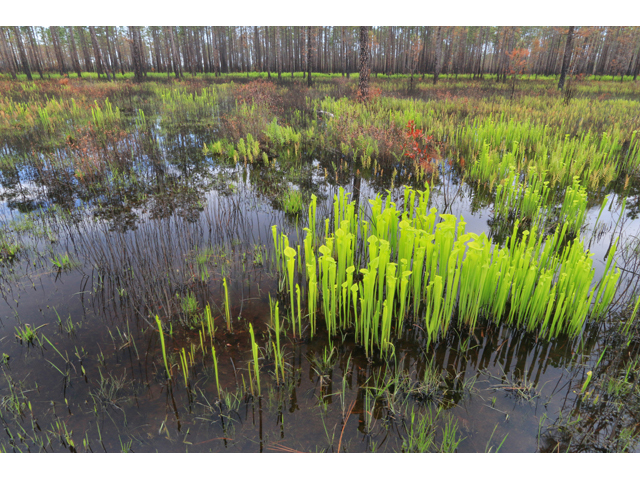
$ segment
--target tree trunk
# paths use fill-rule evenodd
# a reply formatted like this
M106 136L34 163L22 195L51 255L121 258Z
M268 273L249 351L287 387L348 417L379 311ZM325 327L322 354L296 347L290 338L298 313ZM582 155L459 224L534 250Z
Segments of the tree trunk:
M152 29L152 36L153 40L155 57L156 69L157 73L162 71L161 58L160 45L158 39L158 35L157 30L154 26Z
M342 77L344 77L346 73L346 54L345 33L345 28L343 25L341 28L341 48L342 56L341 60L342 68Z
M71 56L72 62L78 78L81 78L81 68L74 36L73 27L68 27L69 36L71 48Z
M271 77L270 50L269 45L270 42L269 29L269 27L268 26L265 26L266 31L265 34L265 53L266 67L269 80Z
M169 31L169 36L171 47L173 58L175 76L178 78L182 75L182 68L179 55L176 44L173 31L173 27L168 27Z
M312 50L311 27L307 25L307 86L311 88L312 82L311 76L312 70L312 58L313 60Z
M366 101L369 95L370 56L369 33L369 27L361 26L360 29L360 68L359 89L359 93L361 100Z
M346 76L348 80L350 78L351 62L351 53L350 49L351 45L351 30L348 30L347 35L347 41L345 53L346 61Z
M13 28L14 34L18 48L19 54L23 69L29 81L33 80L30 69L28 61L22 40L21 33L19 27L15 26Z
M164 32L165 48L166 67L167 73L167 78L169 81L171 72L175 70L175 66L173 66L172 62L172 58L169 38L168 27L163 27Z
M635 65L635 66L633 70L633 82L637 81L638 74L640 73L640 49L639 47L636 54Z
M212 32L213 49L214 63L214 68L215 76L220 76L220 63L221 65L220 56L220 51L217 37L215 27Z
M288 28L286 38L287 36L287 40L289 47L289 65L291 73L291 78L293 82L294 76L295 65L294 60L294 45L293 32L291 32Z
M203 37L201 40L203 53L204 63L205 63L204 67L206 73L211 73L212 71L211 48L211 44L209 34L209 29L206 25L203 28Z
M564 52L563 60L560 77L558 85L558 89L562 90L564 86L567 71L569 67L570 62L572 53L572 49L574 26L570 26L568 31L567 36Z
M17 78L15 64L12 59L10 55L8 46L4 30L4 28L0 27L0 40L2 44L3 54L6 59L7 65L14 81Z
M61 75L67 74L66 64L65 66L63 54L59 39L58 32L58 26L51 26L50 30L55 52L59 70Z
M103 73L103 69L107 77L107 80L110 81L111 79L108 71L104 67L104 63L102 59L101 49L100 48L95 31L95 26L89 26L90 34L96 60L97 70L98 74L98 78L100 78L100 74Z
M114 46L118 61L119 68L122 75L124 78L125 73L124 68L124 64L122 52L120 46L120 38L118 30L116 26L115 31L114 42Z
M145 50L145 45L143 42L141 34L140 27L136 27L136 36L138 44L139 59L140 63L140 68L143 76L146 78L147 74L147 59L148 57Z
M132 42L131 43L131 55L133 60L134 72L134 78L136 82L141 82L143 77L142 73L141 56L139 45L137 37L137 29L140 27L130 26L129 29Z
M115 54L112 50L109 31L109 26L105 26L105 34L108 54L109 56L109 65L112 76L115 81L115 73L118 68L117 65L117 60Z
M27 30L30 42L33 59L37 70L39 74L41 79L43 79L43 72L41 64L41 61L39 57L38 46L33 33L33 27L29 26Z
M86 41L85 34L86 33L84 27L78 27L80 34L80 43L83 54L85 67L85 72L92 72L95 70L91 59L91 55Z
M254 43L256 59L255 58L255 63L257 71L261 72L263 70L262 66L261 53L260 42L258 28L257 26L254 26Z
M281 28L280 26L276 26L276 35L277 57L277 62L278 80L281 80L282 70L282 60L281 37Z
M308 42L307 29L303 26L301 29L302 40L301 51L301 69L303 72L303 79L307 78L306 77L307 67L307 56Z
M442 27L438 26L437 29L435 51L435 64L433 84L436 85L439 77L441 66L441 55L442 33Z

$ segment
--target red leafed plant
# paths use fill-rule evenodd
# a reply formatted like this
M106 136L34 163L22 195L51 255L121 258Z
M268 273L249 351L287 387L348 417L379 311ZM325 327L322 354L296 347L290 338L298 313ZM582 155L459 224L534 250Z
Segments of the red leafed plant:
M436 157L438 152L432 136L426 136L421 129L417 129L413 120L410 120L406 125L404 134L403 155L413 160L426 170L430 171L433 169L432 162Z

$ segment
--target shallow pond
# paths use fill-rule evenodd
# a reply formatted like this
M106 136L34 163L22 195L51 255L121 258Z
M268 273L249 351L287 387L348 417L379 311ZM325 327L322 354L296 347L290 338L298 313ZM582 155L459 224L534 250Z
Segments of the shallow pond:
M52 169L3 170L0 213L4 228L24 246L12 260L5 259L0 268L0 355L0 419L4 427L0 444L5 451L199 451L230 452L400 451L424 448L432 435L431 451L450 439L453 426L458 452L606 451L638 448L638 409L625 405L626 398L637 398L639 371L635 358L636 344L615 333L636 281L633 255L615 258L624 273L610 315L600 322L589 322L579 338L561 335L552 340L483 319L471 330L456 326L429 346L419 317L408 323L395 344L392 358L367 357L350 329L330 338L322 325L312 339L305 319L302 333L293 331L285 309L289 301L275 257L272 225L287 233L292 246L301 245L311 193L318 197L318 226L332 215L334 196L344 187L367 213L374 196L388 193L401 204L404 183L422 186L405 171L360 171L343 159L326 160L303 155L295 161L281 159L269 166L218 161L201 153L211 135L196 129L178 134L152 133L152 147L139 137L128 140L143 147L132 154L136 176L113 176L95 186ZM465 219L467 232L487 233L499 244L512 232L514 223L494 218L492 199L463 180L461 172L443 161L431 188L430 207ZM615 236L631 244L638 234L640 221L627 215L620 219L620 199L614 193L600 216L601 193L590 208L580 236L592 252L597 283ZM285 333L282 337L286 379L276 382L270 299L279 300ZM302 191L303 210L293 215L284 212L283 193ZM249 325L259 346L260 396L256 390ZM156 315L162 318L171 380L167 378ZM216 330L212 335L202 324L207 304ZM583 387L588 377L599 388L585 397ZM233 331L226 330L226 284ZM5 155L15 155L18 147L5 145Z

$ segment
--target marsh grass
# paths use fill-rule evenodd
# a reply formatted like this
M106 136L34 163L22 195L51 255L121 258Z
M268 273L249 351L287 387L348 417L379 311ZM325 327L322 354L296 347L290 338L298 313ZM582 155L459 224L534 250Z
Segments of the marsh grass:
M290 215L294 215L299 213L303 210L304 206L302 197L302 193L298 190L288 190L283 193L281 201L285 212Z
M44 324L34 328L29 324L23 324L25 325L15 327L15 335L18 340L22 343L26 343L28 345L35 345L36 340L40 343L37 333L40 328L44 327Z
M274 358L274 362L276 381L277 384L284 383L285 373L285 369L283 349L281 347L281 327L279 313L279 302L272 302L270 298L271 323L275 337L275 344L273 341L272 343Z
M457 449L459 444L465 439L459 437L457 420L450 414L441 409L437 409L434 414L430 408L424 413L416 415L415 409L411 410L409 426L407 429L407 436L403 444L402 451L414 453L454 453ZM439 422L445 423L439 430L435 423Z
M227 282L226 278L223 278L223 284L225 300L225 320L226 318L227 331L232 332L232 322L230 310L230 303Z
M156 314L156 322L160 336L162 352L165 368L166 374L170 381L172 377L171 374L171 369L169 368L169 364L167 358L164 335L162 324L158 316Z
M190 323L189 320L195 317L198 313L199 307L197 300L193 292L187 292L187 295L182 296L181 301L182 310L187 320L186 323Z
M95 401L103 407L112 406L118 409L121 409L120 403L127 397L126 393L127 393L132 383L131 379L128 379L126 374L119 376L111 374L103 375L102 371L99 369L100 378L95 389L92 389L91 394Z
M259 354L259 349L257 344L255 341L255 337L253 327L250 323L249 329L251 340L251 348L253 359L253 369L256 388L257 396L260 397L261 395L260 377ZM250 380L252 395L254 391L253 388L253 383L250 375ZM248 371L251 372L251 366Z
M24 249L22 245L14 240L9 240L4 234L0 234L0 262L9 262L13 260L20 251Z
M66 254L54 256L51 260L52 265L62 271L70 270L78 266L79 262L71 259L68 253L64 253Z

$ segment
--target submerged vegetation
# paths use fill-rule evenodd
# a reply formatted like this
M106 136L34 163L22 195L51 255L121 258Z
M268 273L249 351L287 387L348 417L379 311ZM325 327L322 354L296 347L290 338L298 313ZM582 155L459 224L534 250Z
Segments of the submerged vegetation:
M335 452L638 451L640 314L638 208L640 173L638 82L571 78L572 98L557 90L554 76L517 76L517 90L491 76L441 75L437 84L407 75L371 77L369 98L358 96L358 77L314 73L311 88L299 73L270 83L262 73L171 80L149 71L146 82L101 82L91 77L21 81L0 78L0 195L0 291L5 301L0 309L0 414L2 451L320 451Z

